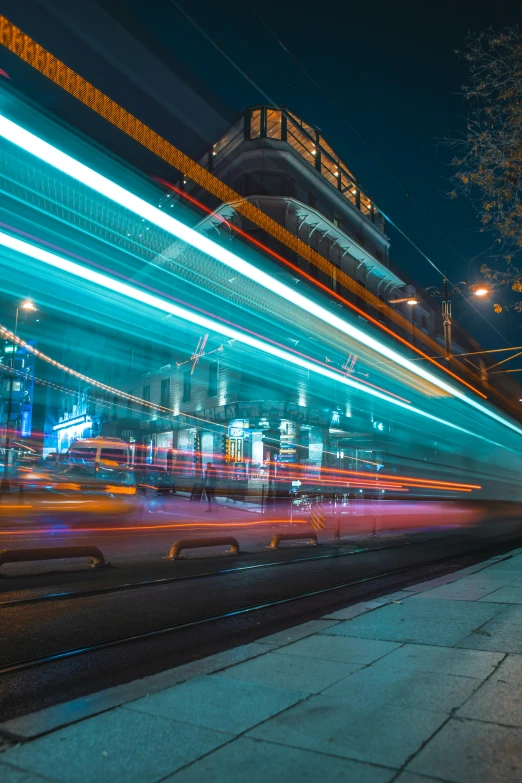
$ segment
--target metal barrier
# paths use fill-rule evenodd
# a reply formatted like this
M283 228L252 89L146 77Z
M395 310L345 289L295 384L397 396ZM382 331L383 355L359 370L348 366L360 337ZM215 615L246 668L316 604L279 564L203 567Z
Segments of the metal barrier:
M7 563L11 563L35 561L59 559L82 557L89 557L91 559L89 564L94 567L101 567L106 565L105 559L102 553L97 547L88 545L81 545L78 546L51 547L30 549L24 549L0 550L0 567Z
M317 535L314 533L288 533L286 534L278 534L273 537L268 548L274 549L278 549L280 541L285 540L296 540L309 539L309 543L312 545L317 545Z
M171 547L167 556L167 559L178 559L181 549L210 547L224 545L229 545L230 547L227 553L239 553L239 544L236 538L227 536L229 537L218 537L194 539L183 539L176 542Z

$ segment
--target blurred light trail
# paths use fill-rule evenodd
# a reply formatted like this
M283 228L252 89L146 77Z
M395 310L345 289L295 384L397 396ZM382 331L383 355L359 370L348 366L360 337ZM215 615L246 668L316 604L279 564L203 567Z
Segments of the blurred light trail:
M238 325L209 311L190 304L179 298L164 294L159 290L150 286L142 285L150 291L161 296L167 296L171 300L231 326L234 328L238 328L254 337L257 337L286 351L302 357L306 360L310 360L344 376L347 374L326 363L311 357L288 346L280 343L268 337ZM75 253L71 253L67 250L1 221L0 225L10 231L51 248L103 271L116 276L128 282L132 282L132 279L105 266L94 263L88 259ZM410 400L360 378L358 382L404 402L409 404ZM41 358L45 358L43 354L38 354L38 351L29 345L24 343L25 348L36 354ZM152 403L146 403L150 407L169 412L173 411ZM86 380L93 380L85 376L79 375L74 371L61 367L62 369ZM3 331L8 332L11 338L21 344L21 340L3 327ZM121 396L127 396L124 392L108 389ZM96 381L91 381L96 385L103 387L104 385ZM54 360L48 359L52 363L56 364ZM200 418L191 414L196 419ZM206 422L206 419L198 419ZM180 365L185 363L181 361Z
M85 165L0 114L0 136L76 180L184 241L193 247L223 263L237 273L241 274L330 325L397 364L476 409L522 436L522 429L506 418L496 413L395 351L323 307L309 299L177 220ZM294 358L289 359L289 354L273 349L274 355L298 365ZM462 431L462 428L421 411L421 414ZM202 319L193 318L195 322L214 331L221 331L204 323ZM266 352L266 347L261 348L259 341L254 339L249 344ZM357 382L352 381L349 385L365 390ZM367 392L391 401L379 393L366 390ZM310 361L300 365L310 369ZM333 377L323 370L324 377ZM243 334L241 341L247 342ZM315 366L313 372L320 372Z
M335 372L317 362L309 360L250 335L192 311L187 310L171 302L88 268L7 234L0 232L0 245L44 263L50 266L141 303L184 320L201 326L206 330L219 333L271 356L335 381L345 386L352 388L453 429L478 438L484 441L502 448L506 447L484 436L415 407L389 395L368 387L357 381ZM484 408L484 411L520 434L522 430Z
M405 476L398 474L391 474L379 473L375 475L376 479L384 478L405 483L420 483L444 486L449 488L462 487L469 489L481 489L483 486L476 484L469 484L462 482L452 482L444 480L434 479L430 479ZM368 479L368 474L364 472L360 471L347 470L338 468L326 468L322 470L322 477L327 478L332 474L344 476L348 477L353 476L362 477ZM295 463L286 463L288 469L299 471L307 468Z
M154 180L178 194L195 206L210 215L214 215L223 225L280 262L297 274L347 307L389 335L420 356L484 399L488 399L487 396L443 365L439 364L435 359L444 357L432 357L427 354L376 319L321 282L251 235L226 219L189 194L160 177L152 176Z
M49 363L59 369L75 377L85 381L97 387L121 397L144 406L165 412L172 412L170 409L145 400L107 385L90 377L76 371L51 358L17 336L5 327L0 324L0 336L6 339L10 342L15 342L19 345L32 353L39 358ZM2 369L10 372L10 368L2 367ZM22 375L23 373L18 373L13 370L14 375Z

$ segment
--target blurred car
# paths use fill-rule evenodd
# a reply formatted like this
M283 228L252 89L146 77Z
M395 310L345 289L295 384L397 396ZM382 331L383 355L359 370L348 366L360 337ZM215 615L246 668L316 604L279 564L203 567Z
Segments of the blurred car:
M11 491L5 495L0 506L0 518L12 520L39 518L43 520L61 518L72 518L78 522L87 522L93 516L103 516L107 518L128 514L136 511L136 486L132 471L118 467L74 465L70 465L58 472L40 469L28 474L18 475L15 481L11 480Z
M138 494L144 496L151 492L161 495L175 493L176 489L174 478L164 467L152 465L136 466L133 471Z

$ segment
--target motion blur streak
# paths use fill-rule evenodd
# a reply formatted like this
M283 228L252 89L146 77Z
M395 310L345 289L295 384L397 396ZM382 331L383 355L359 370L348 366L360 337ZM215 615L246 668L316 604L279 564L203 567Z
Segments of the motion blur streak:
M503 448L502 444L497 443L478 433L472 432L453 423L435 416L347 378L310 361L298 357L288 352L224 325L194 312L190 312L180 307L120 281L80 265L4 233L0 231L0 245L83 279L124 296L203 327L207 330L216 332L277 358L320 375L407 410L453 429L478 438L493 445ZM522 434L522 431L508 423L511 428ZM503 423L503 418L495 416Z
M440 364L433 358L370 315L299 267L264 244L225 218L215 213L215 217L230 230L236 233L252 244L279 261L312 284L346 306L381 330L385 332L414 352L484 399L488 397L447 368ZM195 206L209 214L214 214L212 210L189 194L160 177L153 176L156 181L179 195Z
M512 422L443 381L351 324L346 322L320 305L305 297L179 221L169 216L92 169L59 150L0 114L0 135L12 143L108 198L221 262L309 313L329 324L413 373L473 407L520 435L522 430ZM455 425L435 419L457 429L462 429Z

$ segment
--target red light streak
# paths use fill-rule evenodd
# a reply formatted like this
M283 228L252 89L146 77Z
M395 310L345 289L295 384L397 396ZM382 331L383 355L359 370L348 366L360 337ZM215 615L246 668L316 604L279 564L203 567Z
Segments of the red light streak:
M314 278L273 250L238 227L234 225L219 215L215 215L218 220L266 253L282 263L307 280L357 313L419 355L446 373L484 399L488 397L447 368L441 365L431 357L370 315L347 300L324 284ZM215 212L196 199L160 177L152 176L154 180L180 195L208 214L212 214Z
M319 366L322 366L342 377L346 377L346 373L328 364L247 328L230 321L202 308L197 307L181 299L170 295L144 283L138 283L139 286L160 296L182 305L190 310L199 312L215 320L231 326L236 329L296 355ZM16 233L53 248L64 254L80 260L92 267L100 269L109 274L124 280L129 283L137 284L133 279L104 266L61 248L0 221L0 225ZM88 380L92 380L58 363L42 354L36 349L18 338L4 327L0 327L0 331L9 334L10 338L23 345L33 353L74 375ZM378 386L358 378L356 382L365 385L410 405L411 401ZM161 407L136 397L136 401L150 407L156 408ZM128 394L111 389L123 397L130 398ZM103 388L110 388L100 382L93 380L97 385Z

